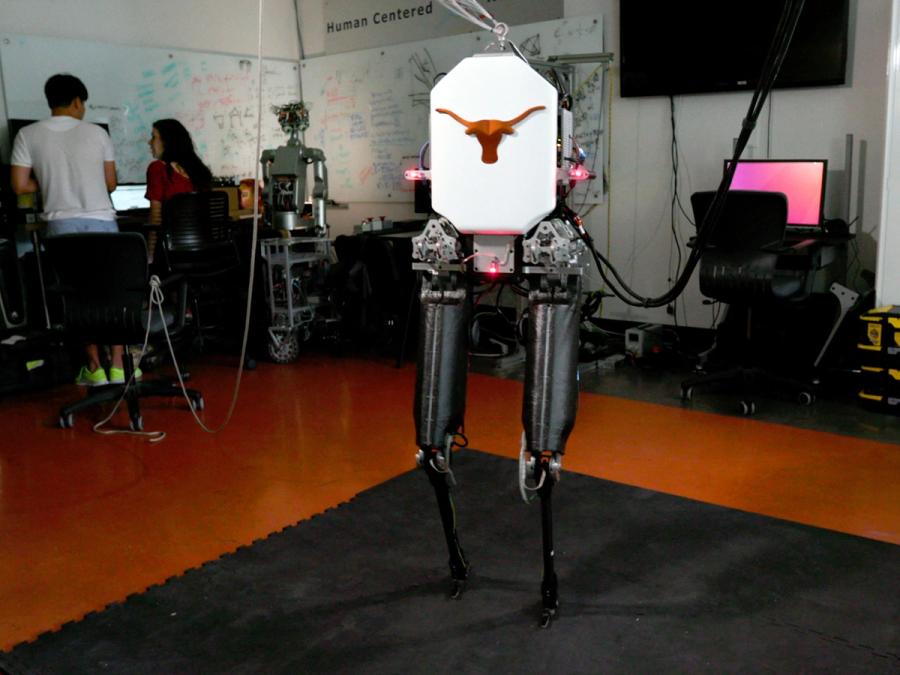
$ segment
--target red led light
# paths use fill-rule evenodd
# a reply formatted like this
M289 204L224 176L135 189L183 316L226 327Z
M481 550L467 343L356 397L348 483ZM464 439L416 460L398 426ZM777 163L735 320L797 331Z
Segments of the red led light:
M424 171L419 169L407 169L404 173L404 177L408 180L414 181L426 179L426 175Z
M493 262L490 266L489 271L488 269L489 274L497 274L498 270L496 266Z
M590 172L583 166L579 164L574 166L569 169L569 178L576 181L589 179L591 176Z

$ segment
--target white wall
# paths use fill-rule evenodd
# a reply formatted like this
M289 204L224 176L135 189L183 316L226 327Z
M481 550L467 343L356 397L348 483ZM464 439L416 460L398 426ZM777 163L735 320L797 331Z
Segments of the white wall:
M161 0L143 2L136 0L0 0L0 29L4 32L63 37L151 47L167 47L241 54L255 54L257 50L257 28L258 4L256 0ZM292 0L264 0L264 56L276 58L296 58L298 53Z
M876 305L900 304L900 265L895 264L900 252L900 0L893 0L893 22L889 66L889 85L885 124L886 132L881 222L878 250L878 262L876 286Z
M844 166L845 134L850 133L867 145L863 199L850 195L852 212L863 214L858 226L863 265L874 270L875 244L881 209L886 88L886 68L891 19L891 0L851 0L851 84L843 87L775 92L745 155L749 157L781 157L825 157L834 171ZM670 136L668 100L663 98L619 99L618 68L614 64L611 127L611 194L609 202L596 208L586 220L602 249L609 243L610 258L639 293L658 295L667 289L672 243L669 218L671 194ZM0 25L3 31L155 46L249 54L256 53L257 0L141 0L0 0ZM730 152L750 99L750 93L676 97L676 115L680 151L680 199L688 210L691 191L715 188L723 160ZM292 0L264 0L264 56L296 59L298 52ZM565 0L567 16L601 13L606 17L606 50L618 52L618 0ZM383 215L397 219L413 216L410 205L384 204L353 204L349 210L330 212L335 234L345 231L366 215ZM323 0L301 0L301 20L307 56L323 52ZM711 309L702 305L694 279L679 304L678 324L710 325ZM673 323L666 310L634 310L609 300L604 311L605 317ZM840 174L832 172L826 216L842 216L846 197ZM692 233L692 226L681 218L678 226L685 238Z

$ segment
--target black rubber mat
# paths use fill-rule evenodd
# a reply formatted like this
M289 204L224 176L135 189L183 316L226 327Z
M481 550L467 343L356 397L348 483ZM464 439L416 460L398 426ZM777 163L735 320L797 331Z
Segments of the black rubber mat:
M151 589L0 655L0 664L11 673L183 673L452 672L456 673L599 672L900 672L900 547L718 507L565 472L555 494L557 557L562 603L558 619L549 630L539 630L540 517L538 504L526 506L518 499L514 461L465 450L456 456L457 508L462 543L475 569L469 586L461 600L447 600L446 552L431 488L422 472L410 472L361 494L349 502Z

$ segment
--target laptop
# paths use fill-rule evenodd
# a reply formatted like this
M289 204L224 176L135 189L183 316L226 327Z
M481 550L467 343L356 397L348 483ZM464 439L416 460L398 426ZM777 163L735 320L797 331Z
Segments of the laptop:
M145 210L149 210L150 206L149 200L145 196L147 187L146 184L124 184L118 186L110 195L113 206L117 213L122 214L133 214Z
M794 234L814 235L820 232L823 219L825 184L827 173L827 161L823 159L814 160L739 160L730 189L779 192L785 194L788 200L788 215L786 232ZM725 160L726 170L730 160Z

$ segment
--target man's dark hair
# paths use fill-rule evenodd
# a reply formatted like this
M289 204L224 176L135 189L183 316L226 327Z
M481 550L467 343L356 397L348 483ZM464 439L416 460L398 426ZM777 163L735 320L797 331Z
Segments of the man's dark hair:
M57 74L50 77L45 84L44 90L48 105L51 109L70 105L76 98L80 98L84 103L88 98L88 94L85 86L79 78L69 74Z

